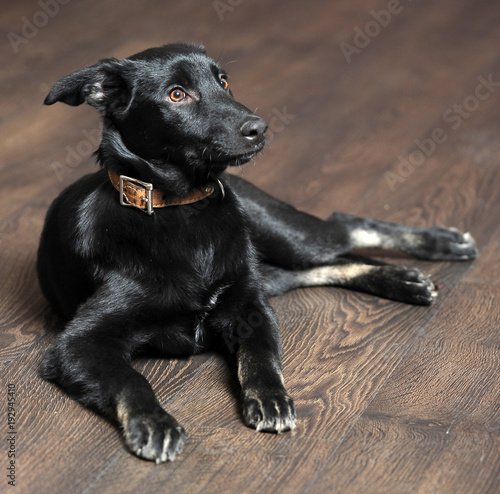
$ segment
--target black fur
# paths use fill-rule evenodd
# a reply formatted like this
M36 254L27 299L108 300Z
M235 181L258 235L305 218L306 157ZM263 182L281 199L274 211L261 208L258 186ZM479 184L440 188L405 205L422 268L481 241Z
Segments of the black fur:
M325 284L344 286L411 303L430 304L436 296L434 284L417 270L387 265L349 254L350 250L360 247L395 248L424 259L468 260L476 256L473 238L452 229L406 227L334 213L326 222L296 210L268 196L240 178L224 174L226 167L247 162L264 147L266 123L235 100L227 86L226 73L198 45L176 44L147 50L124 60L106 59L66 77L56 83L44 103L91 104L102 114L104 124L102 142L96 154L102 170L82 178L61 193L48 212L40 244L37 265L41 287L51 306L68 320L43 362L41 376L57 383L72 397L122 425L126 446L139 457L160 462L174 459L182 449L186 433L176 420L161 408L148 382L129 365L132 357L142 350L153 349L169 356L185 356L212 349L235 359L241 390L241 409L245 423L260 430L281 432L295 427L295 408L285 389L281 373L281 350L277 322L267 298L297 287ZM192 188L219 180L225 190L195 204L156 209L151 217L119 203L119 196L108 178L107 169L153 184L168 199L186 195Z

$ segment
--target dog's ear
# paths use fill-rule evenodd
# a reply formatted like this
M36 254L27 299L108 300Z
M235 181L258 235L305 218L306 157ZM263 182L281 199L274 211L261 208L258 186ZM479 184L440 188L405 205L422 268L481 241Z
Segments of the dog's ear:
M110 58L102 60L95 64L68 75L55 83L52 89L45 99L43 104L50 105L60 101L72 106L77 106L85 102L96 108L103 113L112 105L116 112L121 107L128 108L132 98L133 89L128 86L126 74L130 68L131 61Z

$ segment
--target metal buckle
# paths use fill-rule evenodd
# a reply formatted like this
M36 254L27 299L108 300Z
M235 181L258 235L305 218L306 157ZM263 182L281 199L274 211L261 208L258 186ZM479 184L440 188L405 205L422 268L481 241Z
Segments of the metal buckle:
M152 196L153 184L151 183L143 182L137 179L122 175L120 175L120 184L119 182L120 190L120 204L124 206L132 206L136 207L148 215L152 215L154 211L153 212ZM146 201L146 205L144 209L128 202L124 193L124 181L132 182L141 186L146 190L147 196L144 200Z

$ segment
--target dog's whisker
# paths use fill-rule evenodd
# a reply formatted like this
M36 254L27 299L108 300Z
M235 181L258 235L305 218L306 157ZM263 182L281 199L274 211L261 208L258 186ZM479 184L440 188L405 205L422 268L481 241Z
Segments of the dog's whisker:
M222 66L224 67L231 64L235 63L239 60L236 59L234 60L228 61L223 63Z
M219 56L215 59L216 63L221 64L221 59L224 53L225 48L223 46L219 54Z

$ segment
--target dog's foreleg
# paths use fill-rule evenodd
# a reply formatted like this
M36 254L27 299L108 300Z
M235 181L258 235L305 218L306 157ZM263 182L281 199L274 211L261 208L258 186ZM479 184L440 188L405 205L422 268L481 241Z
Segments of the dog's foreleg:
M393 300L419 305L431 305L437 297L437 291L436 287L429 277L424 275L417 269L391 265L375 261L360 256L346 255L339 258L335 265L320 266L304 270L287 270L279 267L267 265L261 265L266 291L269 296L278 295L295 288L330 285L357 290Z
M142 375L132 368L129 362L131 354L140 343L144 343L145 335L131 335L137 322L132 315L119 313L127 304L117 304L115 299L110 305L110 297L106 298L101 291L97 293L103 298L94 297L81 306L76 316L59 336L45 358L41 368L42 377L59 385L71 396L84 405L119 423L123 430L125 443L130 451L141 458L158 462L173 461L176 455L181 452L185 437L184 430L173 417L164 411L157 400L149 383Z
M294 429L296 420L295 405L285 389L282 373L281 356L281 344L275 315L268 303L262 300L248 305L247 310L241 310L236 323L224 337L228 352L236 357L238 378L241 386L241 406L243 418L247 425L254 428L258 431L281 432Z

